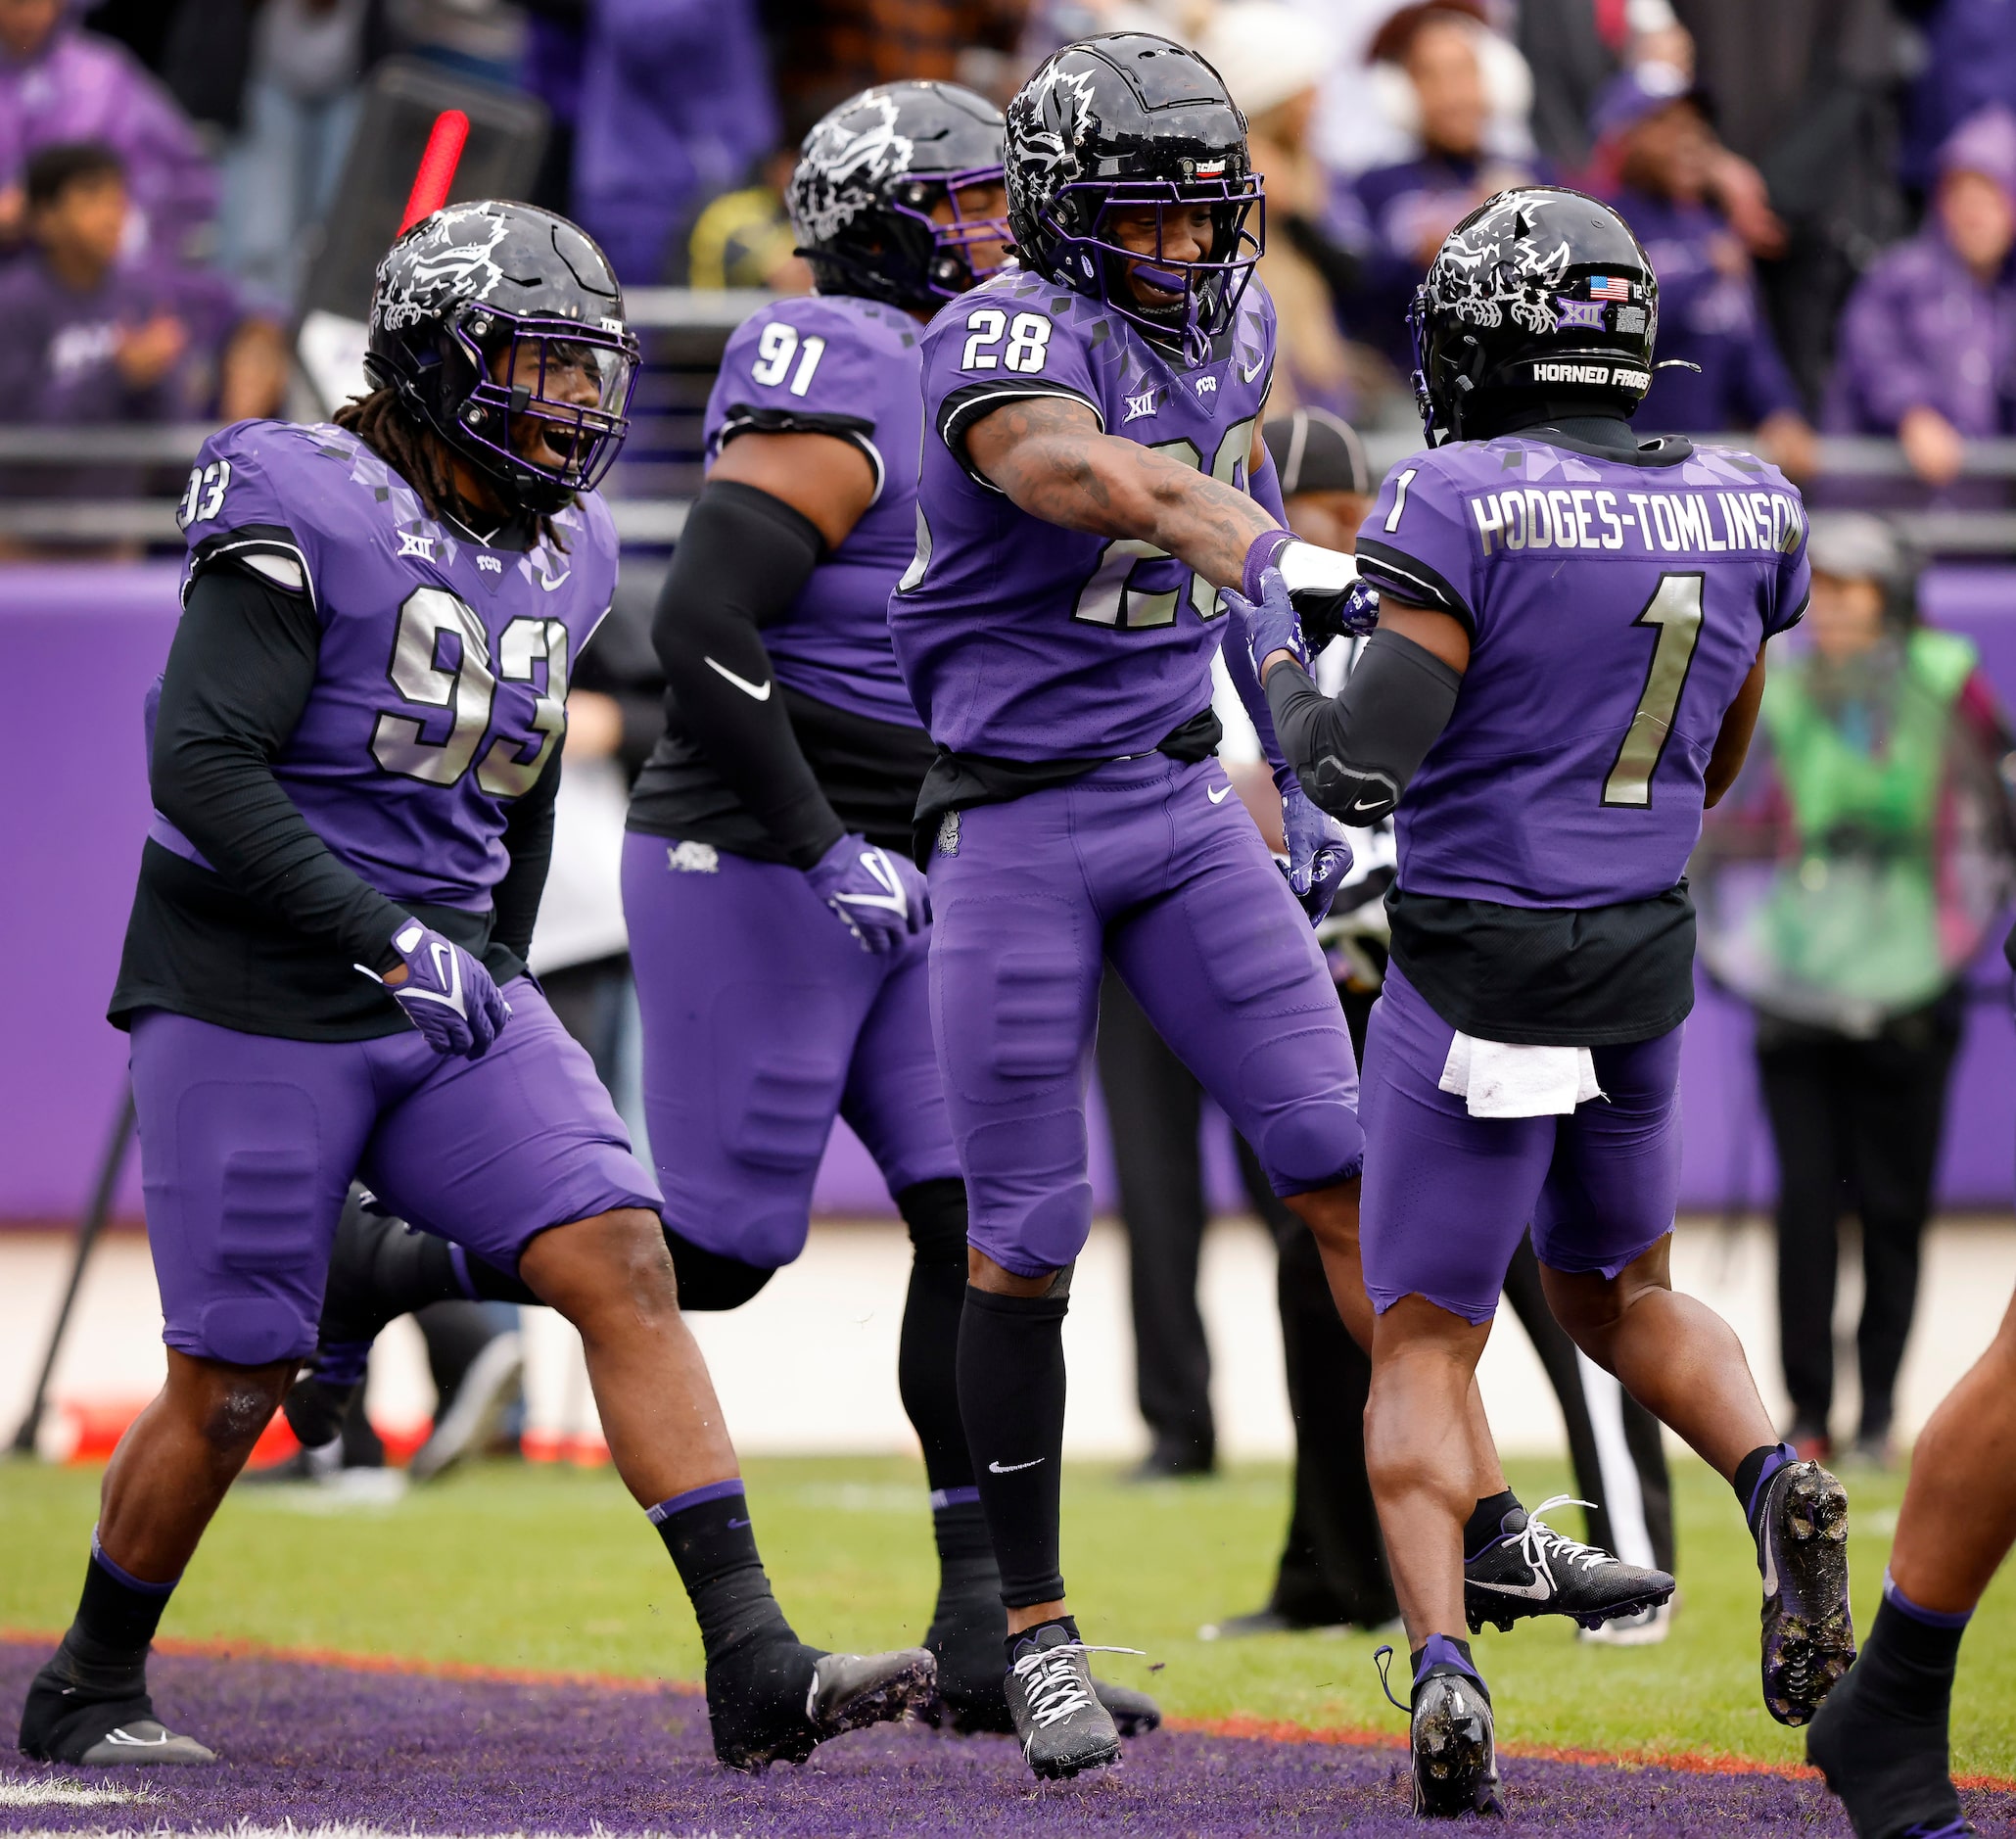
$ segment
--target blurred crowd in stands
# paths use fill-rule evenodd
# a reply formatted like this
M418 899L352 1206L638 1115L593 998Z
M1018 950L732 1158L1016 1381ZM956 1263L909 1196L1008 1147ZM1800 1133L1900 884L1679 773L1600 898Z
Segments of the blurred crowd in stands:
M1285 350L1275 406L1314 404L1371 425L1406 419L1404 306L1430 252L1472 204L1523 177L1573 182L1617 201L1648 246L1664 283L1660 353L1700 366L1663 372L1640 418L1648 428L1743 431L1797 477L1812 470L1815 431L1895 436L1924 482L1950 485L1969 440L2016 434L2016 26L2007 0L0 0L0 308L13 335L0 348L0 419L64 423L226 417L270 410L284 399L286 332L373 65L396 53L539 98L553 122L537 200L572 212L604 242L629 285L806 287L778 195L803 131L837 99L877 79L954 77L1005 98L1035 60L1061 41L1116 26L1153 29L1202 48L1247 113L1269 196L1266 278L1282 306Z

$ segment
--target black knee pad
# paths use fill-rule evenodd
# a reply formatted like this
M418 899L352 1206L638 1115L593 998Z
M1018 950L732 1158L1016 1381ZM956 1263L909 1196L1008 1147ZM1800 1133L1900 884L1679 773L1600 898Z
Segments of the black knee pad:
M774 1267L752 1265L700 1247L666 1225L663 1232L676 1271L680 1308L685 1311L710 1312L733 1310L754 1297L775 1273Z
M960 1178L939 1178L912 1184L894 1197L913 1243L915 1262L922 1268L955 1270L962 1282L966 1269L968 1211L964 1183Z

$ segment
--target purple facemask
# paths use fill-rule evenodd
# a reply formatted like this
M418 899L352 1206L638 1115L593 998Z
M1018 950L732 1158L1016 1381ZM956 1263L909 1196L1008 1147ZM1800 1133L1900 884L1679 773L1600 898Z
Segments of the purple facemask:
M1203 362L1214 341L1234 323L1239 305L1265 246L1265 203L1262 183L1257 175L1242 180L1200 178L1180 184L1170 180L1072 181L1058 188L1045 224L1058 238L1057 259L1075 287L1095 294L1107 306L1154 335L1179 338L1188 363ZM1163 212L1200 204L1211 207L1214 228L1212 255L1196 260L1178 260L1163 254ZM1113 211L1130 207L1157 209L1157 243L1152 256L1127 248L1103 232ZM1076 233L1062 222L1064 200L1078 191L1098 201L1089 233ZM1168 306L1143 306L1126 283L1128 276L1178 297Z
M894 186L888 204L897 214L914 220L931 237L933 253L927 284L934 297L950 300L1003 270L1004 260L982 267L973 263L971 250L984 243L1008 244L1011 236L1005 216L966 216L961 208L961 191L977 186L1000 186L1004 168L997 165L916 175L914 184ZM951 223L941 222L931 215L931 206L941 191L953 209Z
M568 493L592 491L606 475L623 445L640 355L636 337L617 321L595 324L513 314L478 302L460 308L447 328L480 378L456 412L458 438L498 456L510 472L530 475ZM557 463L529 456L518 448L527 417L542 423L545 448L564 457Z

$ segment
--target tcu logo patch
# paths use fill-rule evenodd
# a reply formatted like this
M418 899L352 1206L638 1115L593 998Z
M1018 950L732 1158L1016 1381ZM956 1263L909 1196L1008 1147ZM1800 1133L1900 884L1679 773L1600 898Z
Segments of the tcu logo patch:
M953 809L942 816L936 836L935 851L940 856L955 857L960 853L961 813Z
M1217 393L1218 379L1215 375L1207 374L1195 379L1196 392L1199 397Z
M720 868L717 847L701 842L687 840L668 846L668 865L671 870L681 872L717 873Z
M482 571L493 574L501 574L502 564L498 558L488 555L478 555L476 559L477 567Z

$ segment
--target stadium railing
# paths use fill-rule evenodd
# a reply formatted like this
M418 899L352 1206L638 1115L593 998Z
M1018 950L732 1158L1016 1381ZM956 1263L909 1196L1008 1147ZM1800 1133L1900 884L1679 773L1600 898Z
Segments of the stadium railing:
M182 482L176 470L191 464L211 426L202 423L74 426L0 425L0 538L46 542L177 544L175 513ZM676 542L701 476L701 425L723 349L733 328L772 297L759 291L648 288L630 293L629 314L644 345L645 360L633 407L633 430L607 491L619 534L627 547L661 550ZM1928 504L1897 443L1879 438L1828 437L1819 441L1819 497L1835 487L1851 487L1861 503L1873 493L1899 500L1893 513L1907 539L1928 556L1979 559L2016 555L2016 439L1969 443L1962 463L1963 481L2005 483L2007 507ZM146 476L140 493L123 495L26 495L7 488L11 479L69 466L133 468ZM1410 424L1367 429L1368 456L1381 474L1419 447L1419 437ZM1719 444L1743 448L1747 436L1711 436Z

